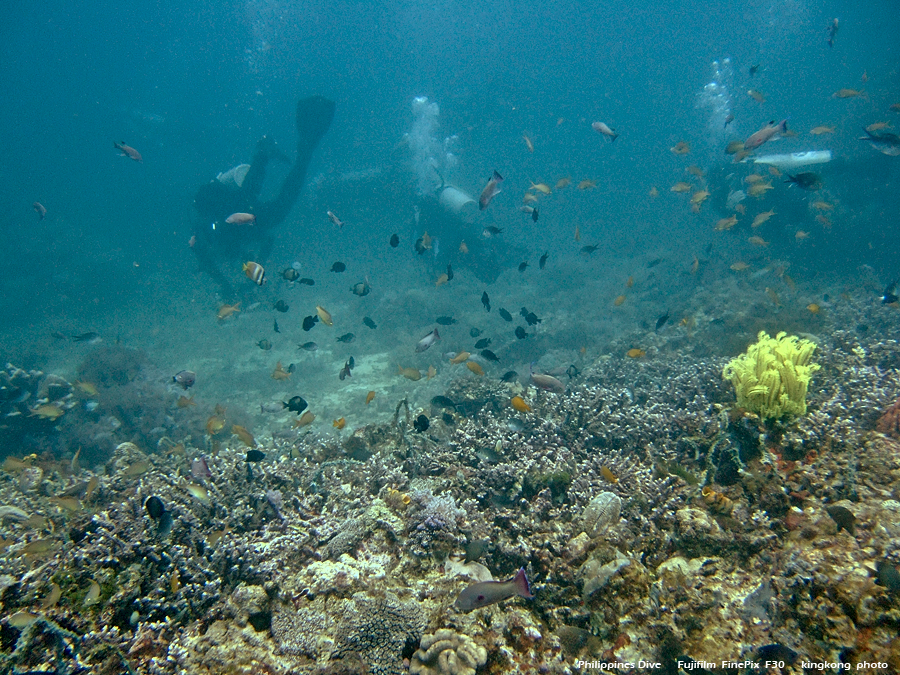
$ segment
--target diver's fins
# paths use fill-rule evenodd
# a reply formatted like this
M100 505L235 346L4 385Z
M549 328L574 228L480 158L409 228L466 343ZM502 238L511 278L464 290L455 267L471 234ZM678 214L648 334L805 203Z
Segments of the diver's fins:
M320 96L315 96L297 101L296 123L298 139L298 162L301 154L311 153L321 139L328 130L333 119L336 106L335 102Z

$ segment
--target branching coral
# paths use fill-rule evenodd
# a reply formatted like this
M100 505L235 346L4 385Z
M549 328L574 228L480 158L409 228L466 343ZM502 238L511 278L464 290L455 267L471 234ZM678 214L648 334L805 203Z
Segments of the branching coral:
M736 390L738 406L756 413L766 419L776 419L786 416L800 416L806 413L806 398L808 385L813 373L819 369L818 365L809 363L816 346L812 341L799 339L795 336L788 336L782 331L773 339L762 330L758 336L758 342L749 346L747 352L729 362L723 370L723 378L731 380Z
M423 636L419 648L414 655L410 663L410 672L414 675L475 675L476 669L486 663L487 653L485 648L476 644L469 636L459 634L451 629L440 629L433 634Z

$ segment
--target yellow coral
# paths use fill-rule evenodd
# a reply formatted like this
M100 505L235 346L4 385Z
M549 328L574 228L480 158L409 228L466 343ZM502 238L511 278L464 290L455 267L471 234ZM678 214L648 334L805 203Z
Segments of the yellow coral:
M736 390L738 406L756 413L761 417L777 419L786 416L799 416L805 414L807 388L813 373L819 369L819 365L809 363L816 346L813 342L781 332L773 339L762 330L758 336L758 342L749 346L746 353L730 361L723 370L723 377L731 380Z

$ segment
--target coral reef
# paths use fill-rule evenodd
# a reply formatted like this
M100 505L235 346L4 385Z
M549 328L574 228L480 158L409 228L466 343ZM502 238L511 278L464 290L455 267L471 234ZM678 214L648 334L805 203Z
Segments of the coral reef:
M745 353L729 362L723 370L723 377L730 380L735 388L738 406L756 413L763 419L777 419L787 416L800 416L806 413L807 388L813 373L820 368L818 364L810 364L810 360L816 347L815 343L779 332L774 339L762 330L755 344L749 346Z
M511 385L465 378L447 392L458 404L446 418L435 415L427 434L412 431L414 413L401 400L394 420L357 429L343 442L313 433L256 437L267 457L248 468L245 445L236 436L211 439L178 423L165 428L177 434L162 443L138 421L96 469L65 455L9 458L0 474L0 598L5 614L0 634L0 668L161 675L237 673L405 673L460 673L574 673L573 660L658 661L671 673L679 657L716 662L749 658L763 645L783 644L809 660L889 663L878 675L900 669L896 638L900 599L886 571L900 564L900 444L875 430L877 417L900 395L900 346L838 331L818 352L824 382L806 396L807 413L786 428L731 409L722 359L677 357L639 361L601 358L561 393L527 392L531 412L510 409ZM535 598L516 597L469 613L457 612L453 602L468 583L509 577L526 567ZM100 396L122 387L166 386L145 363L97 385ZM463 563L464 545L480 541L479 562ZM17 375L34 388L41 375ZM75 386L69 400L82 404Z

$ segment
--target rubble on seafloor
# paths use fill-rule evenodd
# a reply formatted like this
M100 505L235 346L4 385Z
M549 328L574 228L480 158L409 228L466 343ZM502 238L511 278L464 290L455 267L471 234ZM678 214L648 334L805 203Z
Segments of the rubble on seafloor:
M714 664L751 659L763 645L777 645L808 662L887 663L853 672L900 672L900 574L900 442L875 430L877 419L900 396L900 347L894 343L862 344L851 334L839 333L816 353L822 369L815 377L806 417L770 425L733 407L733 395L721 376L723 360L679 358L637 361L603 358L572 382L564 394L528 391L529 413L512 409L508 384L458 379L446 393L454 405L423 412L433 420L426 433L415 432L409 406L398 405L394 421L361 427L341 440L310 434L259 440L265 459L253 461L237 435L214 446L202 435L187 436L150 446L124 441L95 470L45 455L7 458L0 473L0 603L0 666L4 672L177 675L325 673L434 674L593 672L577 661L662 664L652 672L676 673L679 658ZM459 593L474 581L509 578L526 569L535 599L514 598L464 614L453 605ZM797 664L786 663L782 673L802 673Z

